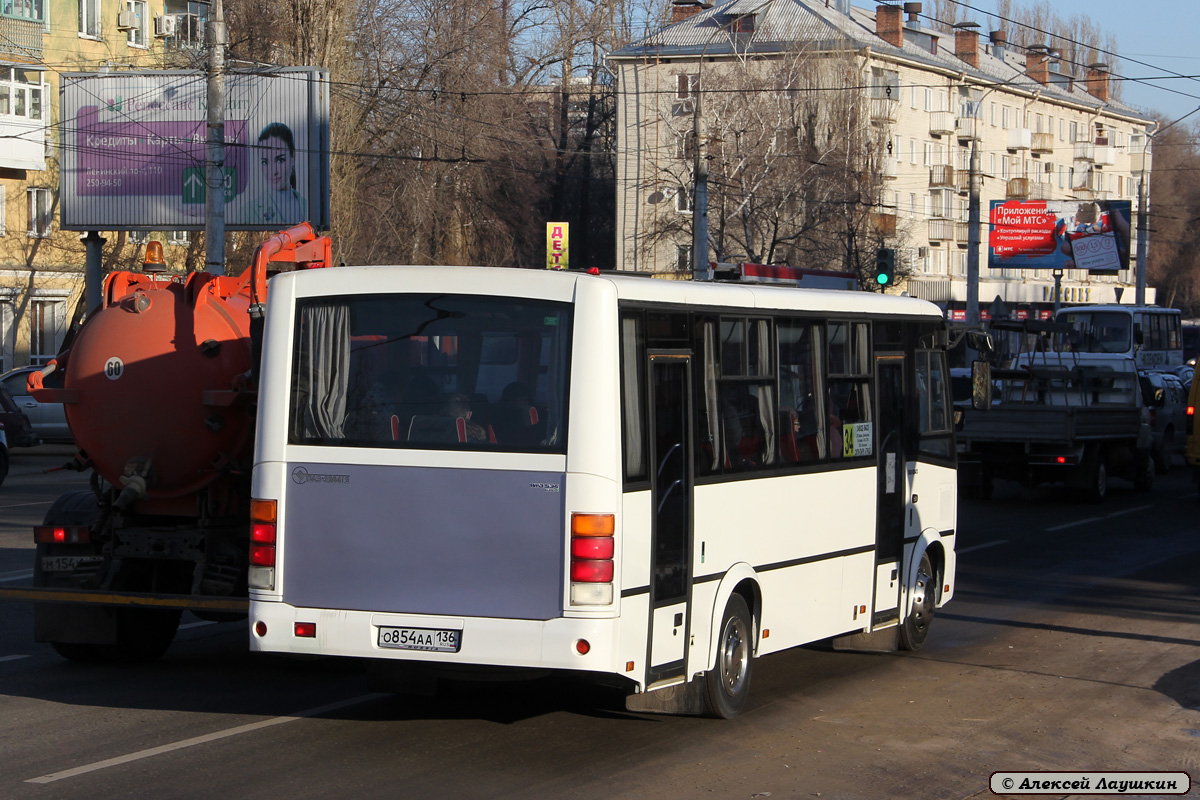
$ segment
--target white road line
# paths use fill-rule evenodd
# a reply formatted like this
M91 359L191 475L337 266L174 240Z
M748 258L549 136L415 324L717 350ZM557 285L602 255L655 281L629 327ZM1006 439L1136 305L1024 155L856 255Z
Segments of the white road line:
M25 780L26 783L45 784L148 758L186 748L267 728L304 718L315 716L388 696L382 693L372 693L284 716L260 721L148 749L39 777Z
M12 577L0 578L0 583L15 582L15 581L26 580L32 577L34 573L31 571L21 573L14 573Z
M1000 545L1007 543L1007 540L997 540L962 549L955 548L956 555L960 555Z
M200 621L184 624L178 626L178 630L183 630L215 624L217 623L215 621L207 620L202 620Z
M1155 507L1150 504L1140 506L1110 513L1105 515L1105 518L1112 518L1149 509L1153 508Z
M45 501L41 501L25 503L10 504L0 505L0 509L17 508L21 507L45 505L49 505L54 501L50 500Z
M1044 529L1047 532L1053 532L1066 529L1077 526L1101 521L1103 517L1094 517L1079 520L1072 522Z
M12 655L8 656L0 656L0 662L14 661L31 657L30 655Z
M1096 517L1088 518L1044 529L1047 532L1053 532L1081 525L1113 518L1154 508L1153 504L1148 504L1105 514L1103 517Z

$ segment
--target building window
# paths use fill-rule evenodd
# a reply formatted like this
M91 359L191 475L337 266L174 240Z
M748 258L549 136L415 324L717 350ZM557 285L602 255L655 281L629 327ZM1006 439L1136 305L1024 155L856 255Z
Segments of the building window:
M34 300L30 303L30 365L44 365L57 355L63 328L63 311L66 303L53 300Z
M676 271L683 273L692 271L691 263L692 255L692 251L690 246L682 245L676 245L676 258L675 263Z
M31 120L42 121L44 114L44 103L47 87L42 84L43 72L20 68L0 67L0 116L15 116Z
M150 233L147 231L135 231L129 231L128 238L130 243L138 245L146 243L149 239Z
M187 230L177 230L175 231L170 231L168 235L168 244L178 246L188 246L191 242L191 231Z
M44 21L43 0L5 0L0 6L0 16L38 21Z
M677 77L677 99L684 100L695 99L698 95L700 82L700 78L699 74L679 74Z
M99 38L101 34L100 16L101 12L101 0L79 0L79 35L92 38Z
M28 225L27 232L30 237L44 238L51 236L52 220L52 194L49 188L28 188L27 192L28 208Z
M686 187L681 186L676 190L675 197L675 207L677 212L689 214L692 213L693 207L691 196Z
M127 45L137 47L147 47L147 3L143 0L125 0L123 5L129 22L133 23L134 27L127 29Z

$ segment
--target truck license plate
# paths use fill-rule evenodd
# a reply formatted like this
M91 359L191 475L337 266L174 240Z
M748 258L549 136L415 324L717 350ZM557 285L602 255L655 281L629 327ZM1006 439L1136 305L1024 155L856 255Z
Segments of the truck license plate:
M41 568L43 572L70 572L74 571L77 565L83 562L95 562L99 560L93 557L75 556L44 556L41 560Z
M448 629L430 629L380 626L378 634L378 646L385 648L438 652L458 652L461 645L461 631Z

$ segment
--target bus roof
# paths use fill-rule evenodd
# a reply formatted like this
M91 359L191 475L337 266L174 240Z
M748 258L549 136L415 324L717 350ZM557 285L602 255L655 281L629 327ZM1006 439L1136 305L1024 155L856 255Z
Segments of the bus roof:
M573 296L577 285L586 281L606 281L613 286L620 301L689 306L737 307L749 309L857 314L876 314L943 318L943 312L931 302L910 297L866 292L799 288L787 286L652 279L643 275L608 272L599 275L540 269L434 266L364 266L290 272L277 275L271 281L296 282L297 296L334 296L348 294L443 291L452 293L524 296L566 300Z

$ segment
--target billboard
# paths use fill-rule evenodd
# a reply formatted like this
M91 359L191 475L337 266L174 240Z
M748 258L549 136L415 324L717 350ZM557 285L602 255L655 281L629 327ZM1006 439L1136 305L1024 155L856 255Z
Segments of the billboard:
M988 264L991 269L1037 269L1041 270L1084 269L1094 273L1113 274L1129 265L1131 233L1131 201L1086 200L1072 201L1046 201L992 201L990 211L989 255Z
M207 80L202 71L134 71L111 74L65 73L61 93L62 167L60 181L62 228L78 230L183 230L204 228L208 187L204 176L207 150ZM224 194L227 230L277 230L307 220L320 230L329 228L329 73L315 68L281 68L249 73L230 72L226 79Z

